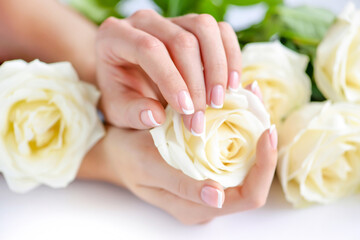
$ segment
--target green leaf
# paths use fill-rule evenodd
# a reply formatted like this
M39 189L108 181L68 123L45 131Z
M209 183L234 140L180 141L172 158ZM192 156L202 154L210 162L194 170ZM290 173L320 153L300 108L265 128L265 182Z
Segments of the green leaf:
M225 13L226 13L227 6L226 2L225 4L222 0L214 1L216 0L200 0L199 2L198 0L198 5L196 7L196 12L199 13L206 13L211 15L218 21L223 21Z
M283 42L287 42L288 46L291 43L295 47L289 47L297 51L308 55L313 59L315 56L316 48L323 38L329 28L335 19L335 15L327 10L305 6L294 8L278 5L280 6L270 7L263 21L247 29L238 32L237 34L241 45L251 42L257 42L268 41L272 39L278 39Z
M284 37L291 39L299 44L318 45L335 19L335 15L329 11L322 9L305 6L296 8L291 8L282 6L278 8L278 15L280 16L283 27L281 34Z
M193 10L195 5L196 5L196 1L188 0L154 0L155 3L159 6L162 11L162 14L166 17L173 17L183 15L192 11Z
M164 12L168 12L167 11L169 7L169 0L153 0L155 4L156 3Z
M99 0L70 0L70 6L71 6L80 12L92 21L98 24L100 24L107 18L111 16L122 18L124 16L122 16L117 12L115 7L119 1L113 1L111 2L115 5L110 5L110 0L106 1L108 2L103 2Z
M227 0L225 1L229 4L241 6L245 6L257 4L262 3L264 3L270 6L274 6L276 5L283 4L283 0Z
M122 1L120 0L96 0L98 6L100 6L108 8L113 8L120 2Z

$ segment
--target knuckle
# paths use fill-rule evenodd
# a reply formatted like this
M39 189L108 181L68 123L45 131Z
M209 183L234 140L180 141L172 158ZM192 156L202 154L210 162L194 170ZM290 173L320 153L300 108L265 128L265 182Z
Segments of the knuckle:
M107 18L101 25L100 24L99 31L103 31L118 25L118 24L122 22L123 21L114 17L111 17Z
M96 37L96 46L95 44L96 49L102 51L103 48L108 49L110 48L110 44L108 44L110 38L111 39L114 34L114 32L118 32L123 31L123 27L126 23L124 20L118 19L114 17L109 17L101 24L98 30Z
M196 25L199 27L207 27L207 28L211 27L215 27L217 26L217 22L214 17L209 14L201 14L196 17Z
M180 196L187 196L188 192L186 184L183 180L178 180L177 185L177 190Z
M150 17L156 16L157 14L154 10L150 9L142 9L137 11L129 18L133 18L146 19Z
M252 198L250 201L250 208L253 209L257 209L263 207L266 203L266 197L260 196L259 196Z
M182 48L194 48L198 47L198 41L196 37L192 34L185 31L179 32L181 33L176 34L173 40L174 45L179 47Z
M213 71L218 73L222 73L223 74L227 72L227 62L223 60L218 59L220 60L216 61L212 67Z
M152 50L157 49L163 45L160 40L156 39L156 38L149 35L144 35L146 36L141 36L138 40L138 47L143 50L146 51L154 51Z
M204 101L200 101L205 103L205 94L206 96L205 88L201 88L198 86L194 88L191 88L191 97L194 99L204 99Z
M220 22L218 23L219 27L219 28L221 31L229 33L234 31L232 27L229 23L225 22Z

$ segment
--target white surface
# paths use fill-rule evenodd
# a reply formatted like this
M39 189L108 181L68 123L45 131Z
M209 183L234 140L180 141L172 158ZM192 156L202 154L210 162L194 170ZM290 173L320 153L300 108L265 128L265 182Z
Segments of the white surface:
M28 239L45 240L102 239L106 240L119 239L217 239L302 239L335 239L360 240L360 195L326 206L315 206L307 209L295 210L285 201L279 185L276 180L272 188L267 205L262 209L221 217L206 225L198 226L183 226L164 212L143 202L127 191L111 185L101 183L77 181L67 188L62 190L55 190L43 187L25 195L19 195L9 192L4 181L0 176L0 240L19 240ZM308 0L304 1L294 0L287 0L292 5L297 5L303 3L325 6L338 12L342 9L346 1L334 0ZM255 16L249 18L235 11L230 18L234 22L259 19ZM355 1L360 7L360 0Z
M305 209L295 210L285 201L277 180L273 185L267 205L261 209L220 217L206 225L194 226L183 226L166 213L143 202L127 191L111 185L100 183L77 181L65 190L54 190L44 187L36 190L26 195L19 195L12 193L7 189L4 180L0 178L0 240L17 240L30 239L43 240L102 239L106 240L119 239L154 239L158 240L195 239L219 240L224 239L280 239L288 240L323 239L360 240L360 195L345 199L335 204L324 206L316 206Z

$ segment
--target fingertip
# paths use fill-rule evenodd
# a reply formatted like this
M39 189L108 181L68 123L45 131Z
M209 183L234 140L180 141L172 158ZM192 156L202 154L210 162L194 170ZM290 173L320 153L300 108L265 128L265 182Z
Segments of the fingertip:
M160 126L160 123L157 122L153 115L152 110L146 109L148 110L143 110L140 114L140 118L143 124L148 127L155 127Z
M190 115L182 115L184 125L186 129L190 132L191 132L191 124L192 116Z
M273 149L273 150L277 150L278 141L278 137L277 130L275 124L271 125L271 126L269 130L269 137L271 145Z
M229 78L228 87L231 92L237 92L239 88L240 81L238 80L240 79L239 76L239 72L237 71L231 71L229 75Z
M150 103L149 101L140 111L140 121L144 128L150 128L157 127L164 123L166 118L165 112L164 109L159 102L154 101L153 103L152 99Z
M204 203L209 206L216 208L222 208L224 201L224 192L216 188L209 186L204 186L201 191L201 198Z
M263 133L259 139L257 144L256 157L256 162L261 165L264 164L268 164L276 166L277 158L277 134L276 127L275 125L271 125L271 127L265 131Z
M218 183L212 180L205 180L205 181L202 186L200 195L202 200L205 204L215 208L222 208L223 205L225 200L225 193L223 187Z

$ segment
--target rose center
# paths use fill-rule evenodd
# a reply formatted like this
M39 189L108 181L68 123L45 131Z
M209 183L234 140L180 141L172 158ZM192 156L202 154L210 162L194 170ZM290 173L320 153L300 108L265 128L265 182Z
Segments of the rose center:
M10 114L10 126L12 126L13 135L20 154L25 155L35 154L45 148L52 143L57 142L61 145L61 141L59 142L58 137L62 127L61 114L58 108L54 104L43 101L31 101L33 102L22 101L14 106Z
M224 165L231 163L235 163L233 162L242 155L244 150L245 150L244 145L246 140L244 139L242 135L237 132L234 128L231 123L225 122L225 123L221 125L218 131L219 136L219 140L218 142L220 150L220 158Z

